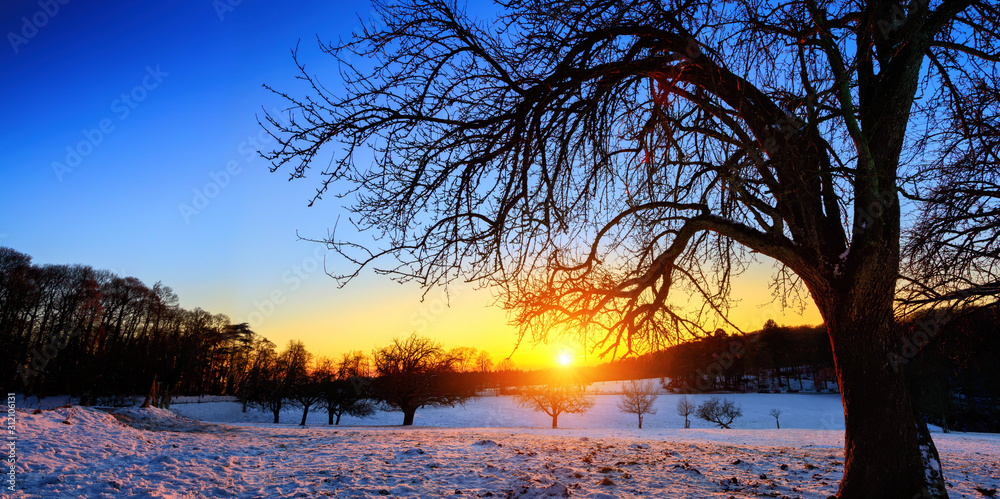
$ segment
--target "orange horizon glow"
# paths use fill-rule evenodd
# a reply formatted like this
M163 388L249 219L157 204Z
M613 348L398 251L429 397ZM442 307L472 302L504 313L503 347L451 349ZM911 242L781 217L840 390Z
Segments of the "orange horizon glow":
M330 281L317 278L289 297L261 324L250 323L252 329L272 341L281 349L291 340L302 340L309 351L318 356L335 357L345 352L360 351L367 353L392 341L415 333L441 343L444 348L471 347L489 353L495 366L509 355L516 369L541 369L559 365L561 352L572 352L571 364L587 367L609 361L610 357L598 358L590 341L584 348L579 331L553 331L547 343L535 344L526 336L518 346L518 329L508 323L508 317L488 291L475 290L470 286L445 291L433 289L426 294L416 286L400 285L373 278L339 289ZM803 313L793 310L783 310L776 304L771 303L767 285L768 268L759 265L733 281L733 296L741 300L729 316L730 320L745 331L759 330L769 318L783 325L821 324L822 320L811 302ZM231 316L233 322L243 322L255 308L246 307ZM735 332L731 326L712 324L712 328L721 327L730 333ZM686 305L677 298L674 302L681 306Z

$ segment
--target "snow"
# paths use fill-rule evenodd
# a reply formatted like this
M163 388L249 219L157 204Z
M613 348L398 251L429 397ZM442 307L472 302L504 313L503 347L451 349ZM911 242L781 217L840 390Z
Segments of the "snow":
M775 429L775 420L768 412L775 407L781 410L781 428L822 429L844 429L842 406L839 395L807 393L783 394L732 393L728 394L686 395L696 405L713 396L730 399L742 406L744 416L734 422L733 428L750 429ZM510 396L488 396L471 400L464 405L453 408L424 408L417 411L414 421L416 425L439 427L467 427L550 428L552 419L542 413L534 412L518 407ZM630 429L637 426L637 416L620 412L616 405L619 397L614 395L596 395L594 408L586 414L562 414L559 418L559 428L585 428ZM212 422L270 424L273 419L272 413L251 410L242 414L240 405L229 402L207 402L198 404L175 405L171 408L182 416ZM668 428L682 428L684 419L675 412L676 403L684 395L672 394L660 394L655 403L657 415L644 417L643 429ZM396 412L380 412L369 418L342 417L342 425L384 426L401 424L403 414ZM282 412L280 422L297 424L301 418L301 409L289 408ZM325 410L310 408L307 423L317 425L327 423ZM714 428L712 424L691 417L692 428Z
M416 422L425 426L453 420L453 427L327 426L324 413L300 428L292 411L282 416L289 424L263 424L270 416L257 412L242 413L237 403L220 401L178 405L171 410L128 408L111 411L73 406L41 411L18 410L18 489L11 497L165 497L420 497L460 495L479 497L572 497L595 498L650 496L686 498L758 496L824 498L834 493L843 471L843 420L828 412L841 410L836 395L778 394L729 394L744 405L744 416L733 430L713 429L695 419L688 430L673 410L674 396L660 396L658 416L648 416L643 431L635 428L633 415L623 415L614 408L614 396L599 396L593 412L583 416L565 415L558 430L549 429L547 419L513 406L508 397L483 398L455 409L426 409L418 412ZM1000 434L933 434L951 497L981 497L974 487L1000 488ZM351 420L368 425L399 424L400 413L381 413L369 420ZM782 408L782 430L774 429L768 409ZM177 415L202 415L219 423L190 419Z

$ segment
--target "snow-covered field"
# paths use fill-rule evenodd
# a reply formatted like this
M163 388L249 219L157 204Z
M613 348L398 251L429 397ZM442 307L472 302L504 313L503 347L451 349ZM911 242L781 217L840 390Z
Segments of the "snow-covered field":
M744 416L733 424L733 429L772 429L776 427L775 420L768 413L773 407L782 410L780 422L782 428L817 429L844 429L842 405L838 394L755 394L719 394L714 396L733 400L742 406ZM417 411L414 424L421 426L464 428L469 427L545 428L551 427L551 419L543 413L535 412L518 407L511 396L487 396L468 401L465 405L452 408L424 408ZM562 414L559 419L559 428L631 429L637 426L637 416L621 413L616 406L619 397L612 395L595 395L595 407L586 414ZM204 402L172 405L172 410L185 417L220 423L272 423L273 414L253 410L243 413L239 405L231 402ZM665 428L683 428L683 418L676 413L675 407L681 395L659 395L656 401L657 414L644 416L644 429ZM402 421L402 412L379 412L375 416L361 419L345 416L340 424L371 426L399 425ZM281 413L280 423L296 424L301 420L302 409L289 408ZM307 423L311 425L326 425L327 418L326 412L313 406L309 413ZM692 428L713 428L711 424L691 417ZM695 404L708 399L711 395L686 395Z
M349 497L469 495L483 497L787 497L824 498L834 493L843 470L843 424L838 396L794 394L729 394L743 405L744 416L729 430L710 429L703 422L692 420L693 428L685 429L673 409L676 396L660 396L658 415L647 417L642 431L635 428L635 416L618 413L613 395L598 396L595 408L586 415L563 415L558 430L548 429L549 419L516 407L508 397L481 398L454 409L424 409L417 413L416 427L382 426L399 424L399 413L380 413L374 418L346 421L339 427L327 426L324 412L311 413L308 427L297 427L300 413L292 410L282 415L283 425L268 424L271 415L255 412L242 413L237 403L220 401L174 405L173 411L130 408L108 413L92 408L73 407L17 412L18 489L12 497ZM934 433L952 497L984 497L975 488L1000 489L1000 435ZM769 409L782 408L782 430L775 429ZM212 423L179 417L175 413L199 417Z

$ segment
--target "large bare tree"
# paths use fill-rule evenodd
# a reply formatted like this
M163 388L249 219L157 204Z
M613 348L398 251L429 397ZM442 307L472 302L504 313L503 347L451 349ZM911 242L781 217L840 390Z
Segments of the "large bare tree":
M374 350L371 357L377 376L371 387L371 396L389 408L403 412L403 425L412 425L417 410L423 407L451 407L462 403L475 395L475 386L460 376L457 367L461 360L430 339L414 334L404 339L395 338L390 345Z
M395 5L376 1L377 18L345 41L319 45L338 62L343 85L325 86L300 64L301 77L312 86L306 96L288 95L289 111L264 123L280 144L264 156L296 179L318 164L321 183L314 200L331 194L347 201L355 227L376 237L371 244L332 234L327 242L353 264L338 277L349 280L365 267L428 287L461 278L497 288L518 323L537 340L562 327L586 326L606 354L634 352L699 333L716 317L726 320L730 279L757 257L776 261L778 290L806 288L828 327L845 411L846 461L839 497L946 497L936 449L905 388L903 377L886 359L901 345L893 314L900 272L903 207L915 209L927 193L900 196L906 182L920 183L921 173L959 161L962 139L995 124L996 99L965 100L968 89L997 89L998 13L994 3L983 0L844 1L790 0L684 0L508 1L472 15L448 1L405 0ZM701 294L705 306L691 310L671 304L676 292ZM374 162L355 161L373 149ZM986 119L962 120L967 111Z

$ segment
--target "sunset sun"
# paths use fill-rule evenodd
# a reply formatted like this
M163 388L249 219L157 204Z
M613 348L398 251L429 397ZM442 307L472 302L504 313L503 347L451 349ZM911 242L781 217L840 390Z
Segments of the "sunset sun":
M571 364L573 359L571 353L567 351L563 351L559 353L557 359L558 363L562 366L567 366Z

